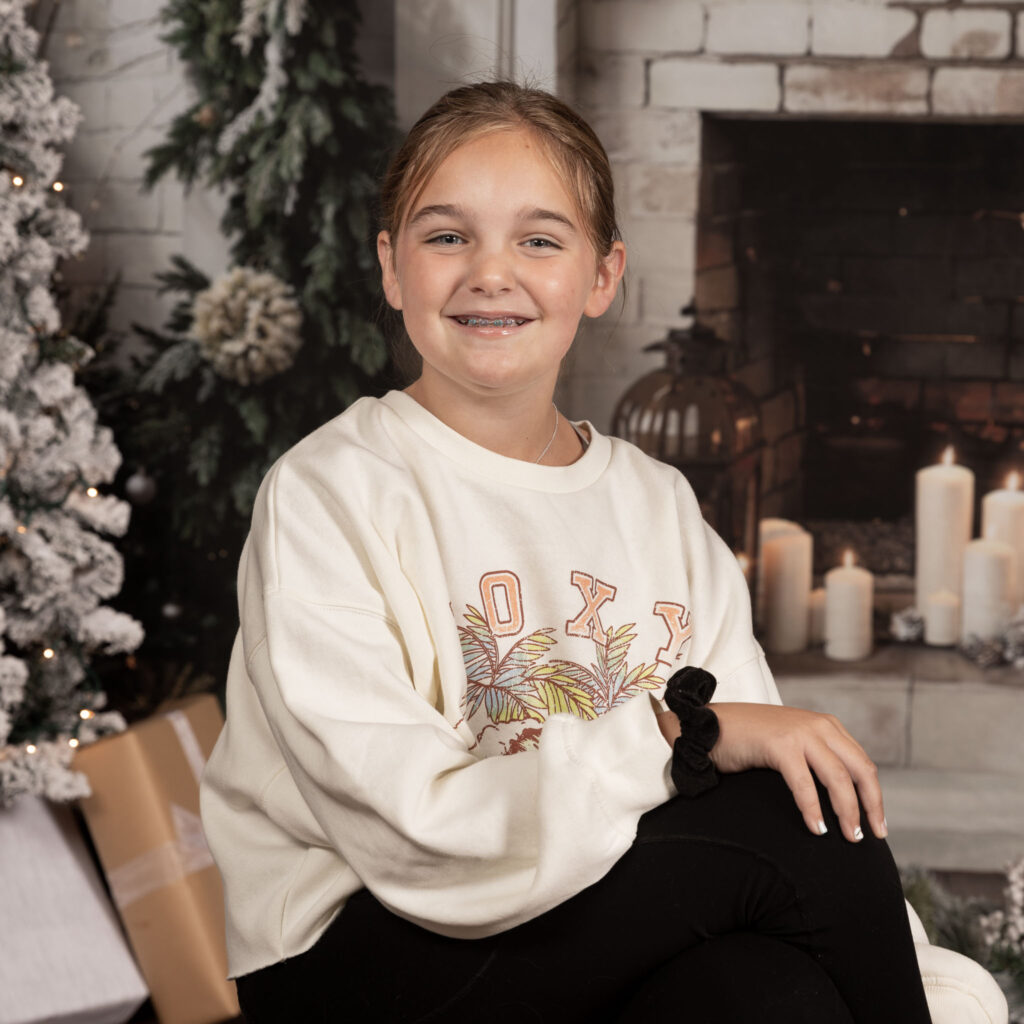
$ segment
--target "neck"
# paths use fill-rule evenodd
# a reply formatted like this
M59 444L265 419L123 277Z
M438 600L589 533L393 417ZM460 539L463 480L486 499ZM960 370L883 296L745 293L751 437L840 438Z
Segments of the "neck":
M471 441L503 456L533 463L544 453L542 465L567 465L582 454L576 435L563 417L559 415L555 437L556 414L551 395L547 390L535 389L514 395L496 396L459 394L457 398L434 387L422 377L406 389L407 393L442 422ZM566 429L572 442L567 447L563 433Z

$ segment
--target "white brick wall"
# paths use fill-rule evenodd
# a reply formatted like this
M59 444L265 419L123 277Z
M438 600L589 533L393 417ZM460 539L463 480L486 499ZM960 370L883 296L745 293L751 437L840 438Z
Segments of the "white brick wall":
M597 110L590 112L589 119L612 160L632 160L653 163L670 163L699 164L700 117L696 110L656 109L648 107L639 110L621 111Z
M621 187L617 185L619 207L630 215L649 216L658 214L692 216L697 204L698 167L690 164L650 164L639 162L627 166Z
M1024 68L999 70L984 68L940 68L936 70L932 90L933 113L940 115L979 116L1004 116L1019 117L1024 109Z
M656 338L663 336L668 328L684 326L687 322L681 315L680 311L692 299L694 288L692 267L682 273L668 268L647 271L642 279L641 310L642 322L659 330L648 330L648 334ZM623 390L631 382L623 381Z
M670 217L629 217L620 215L620 225L628 248L638 266L653 267L680 275L693 273L695 262L696 229L692 218Z
M111 316L110 328L126 332L126 351L136 344L129 327L136 320L152 327L161 326L174 298L158 295L153 274L168 268L171 254L184 251L211 274L221 271L224 262L223 246L214 219L206 221L206 234L191 253L184 246L185 201L181 185L170 176L149 193L141 191L145 150L164 141L167 123L190 102L186 83L172 50L158 38L165 28L158 21L162 0L65 0L59 5L47 52L57 92L74 100L82 109L83 121L67 151L64 170L69 203L80 213L92 239L86 254L61 268L66 281L76 290L90 290L108 283L118 272L123 276Z
M646 76L644 60L639 56L632 54L585 54L580 58L577 74L577 96L580 103L590 106L613 107L640 107L644 104L646 89Z
M805 53L808 46L810 23L810 9L806 3L760 3L713 6L708 12L706 50L717 54L796 55Z
M917 16L910 10L875 7L864 3L826 2L813 4L811 44L812 53L823 56L872 57L887 57L916 26Z
M960 59L1000 60L1008 56L1011 50L1012 21L1010 13L1004 10L960 10L930 10L924 14L921 38L921 51L924 56L935 59L951 58Z
M695 52L701 49L704 35L704 10L700 3L676 0L585 0L580 9L581 42L585 50L628 50L662 52Z
M678 107L714 111L774 111L779 108L780 98L779 69L775 64L759 63L728 64L703 60L670 58L653 62L650 69L649 100L654 107Z
M927 113L928 71L923 67L891 67L881 68L861 65L841 66L800 65L787 68L785 74L785 110L795 113L842 113L904 115Z

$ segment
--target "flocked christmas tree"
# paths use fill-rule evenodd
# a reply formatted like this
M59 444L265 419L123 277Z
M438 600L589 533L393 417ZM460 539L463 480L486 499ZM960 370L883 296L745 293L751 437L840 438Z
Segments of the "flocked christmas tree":
M115 476L121 460L110 431L98 424L96 411L86 392L75 383L75 369L90 357L91 349L61 331L60 317L51 289L58 259L83 251L88 241L77 215L63 204L58 176L62 160L61 146L70 139L80 118L76 106L55 96L46 64L37 58L38 35L25 20L26 0L0 0L0 661L0 805L26 793L67 800L89 792L84 778L70 767L75 747L125 724L118 713L101 711L106 699L90 662L94 655L131 652L143 639L140 624L105 605L120 589L124 566L116 548L103 536L124 534L130 513L126 503L99 490Z

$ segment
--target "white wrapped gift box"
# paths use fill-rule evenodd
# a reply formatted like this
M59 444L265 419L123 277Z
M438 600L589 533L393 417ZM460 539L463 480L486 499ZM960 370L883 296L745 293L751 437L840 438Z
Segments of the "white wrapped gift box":
M37 798L23 797L0 811L0 1024L124 1024L147 998L148 991L125 940L121 928L69 808L50 805Z

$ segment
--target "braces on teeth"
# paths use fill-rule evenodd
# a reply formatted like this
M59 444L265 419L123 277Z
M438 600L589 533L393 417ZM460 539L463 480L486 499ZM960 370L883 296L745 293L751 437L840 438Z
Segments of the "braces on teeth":
M526 322L525 319L521 319L512 317L504 318L498 318L493 320L469 316L471 317L457 317L458 322L467 326L489 326L493 327L510 326L519 326Z

